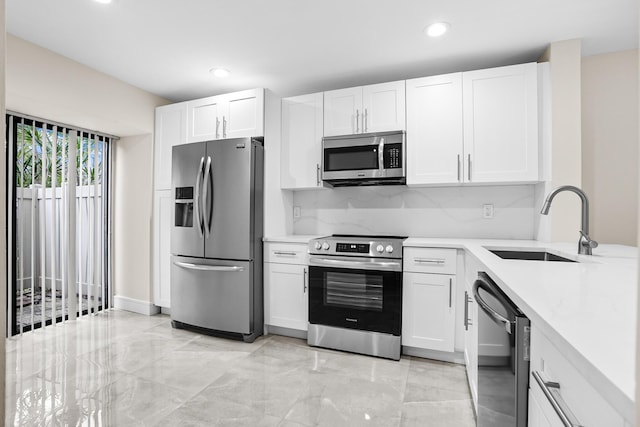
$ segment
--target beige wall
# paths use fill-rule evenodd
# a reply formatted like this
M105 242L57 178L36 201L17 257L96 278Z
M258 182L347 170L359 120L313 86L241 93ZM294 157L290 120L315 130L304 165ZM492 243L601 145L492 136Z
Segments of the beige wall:
M113 276L114 294L143 301L150 302L152 297L150 255L152 203L152 173L154 113L155 106L167 104L167 100L148 93L47 50L7 34L6 85L6 103L9 110L123 137L114 144L113 241Z
M7 228L6 217L6 155L0 156L0 246L1 250L0 259L0 272L6 272L6 253L7 249L6 232ZM5 352L5 339L0 339L0 420L5 420L5 394L6 382L5 367L6 363ZM6 331L6 311L7 279L6 274L0 274L0 331ZM0 57L4 59L6 47L5 18L5 0L0 0ZM0 113L3 118L5 115L5 60L0 61ZM5 133L5 121L1 120L0 131L3 136Z
M638 202L638 50L627 51L586 57L582 58L582 134L583 188L588 194L591 204L591 236L601 243L612 243L630 245L636 245Z
M552 115L551 120L551 132L552 136L551 149L551 181L546 187L545 192L560 185L574 185L580 187L582 178L581 145L581 85L580 81L581 53L581 40L569 40L552 43L541 59L550 62L550 74L552 95L551 100ZM548 219L543 217L540 221L550 221L550 241L565 242L578 241L581 224L581 207L580 200L574 193L560 194L554 201Z

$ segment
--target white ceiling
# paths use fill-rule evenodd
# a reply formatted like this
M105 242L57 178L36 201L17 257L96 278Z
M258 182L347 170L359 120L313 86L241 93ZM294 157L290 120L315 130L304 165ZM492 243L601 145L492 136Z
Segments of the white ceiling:
M101 5L92 0L6 0L6 20L8 32L148 91L175 101L179 101L256 87L266 87L283 96L287 96L365 84L537 60L549 42L580 38L584 56L638 48L638 0L218 0L113 0L112 5ZM441 39L429 39L421 32L427 24L440 20L449 22L452 30ZM233 74L225 79L214 79L207 71L216 65L228 68Z

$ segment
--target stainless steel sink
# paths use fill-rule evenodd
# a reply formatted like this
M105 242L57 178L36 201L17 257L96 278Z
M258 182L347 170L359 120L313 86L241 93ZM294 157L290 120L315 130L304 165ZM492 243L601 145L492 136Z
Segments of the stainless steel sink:
M573 260L557 255L544 251L531 251L509 250L490 250L490 251L499 257L503 259L520 260L543 261L566 262L578 262Z

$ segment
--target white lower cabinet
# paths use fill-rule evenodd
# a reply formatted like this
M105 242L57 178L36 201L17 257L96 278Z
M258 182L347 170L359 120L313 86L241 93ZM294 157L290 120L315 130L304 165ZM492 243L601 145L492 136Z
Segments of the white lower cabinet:
M404 248L403 299L402 345L420 349L453 352L455 343L456 259L456 249L427 248Z
M265 250L264 286L265 296L265 325L273 326L302 331L307 331L308 327L308 265L307 244L283 243L265 243Z
M625 420L598 390L591 385L585 376L580 373L574 365L542 332L536 325L532 323L531 330L531 359L529 385L529 427L554 426L564 426L560 416L551 403L554 399L558 404L559 410L575 425L594 426L625 427ZM548 397L543 391L542 387L547 389L552 396ZM536 379L536 375L544 383L541 387Z
M454 351L455 325L455 276L446 275L405 272L403 276L403 306L402 345L426 349L450 352Z
M154 191L153 232L153 277L154 303L158 307L170 308L170 277L171 255L170 241L172 213L172 190Z

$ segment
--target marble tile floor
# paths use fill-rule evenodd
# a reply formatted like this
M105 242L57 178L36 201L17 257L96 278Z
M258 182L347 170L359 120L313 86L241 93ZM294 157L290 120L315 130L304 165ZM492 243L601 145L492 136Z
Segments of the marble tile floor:
M99 314L10 338L7 343L7 404L6 425L29 426L269 426L293 427L314 426L413 426L456 427L475 426L464 366L404 356L399 362L310 347L303 340L273 335L262 337L250 344L172 329L168 315L148 316L110 309Z

